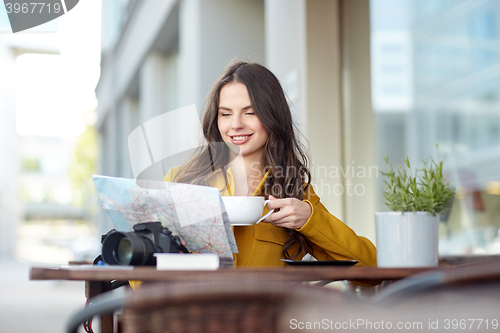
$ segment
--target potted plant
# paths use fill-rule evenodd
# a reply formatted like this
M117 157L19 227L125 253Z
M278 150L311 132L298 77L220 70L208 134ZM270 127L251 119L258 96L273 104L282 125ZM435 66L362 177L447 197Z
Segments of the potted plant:
M397 172L391 167L387 156L385 160L388 167L388 172L382 172L386 186L383 192L387 205L392 212L381 212L376 215L377 263L379 267L425 267L438 265L438 240L439 214L450 209L455 192L443 175L443 163L439 159L436 163L432 158L423 160L423 168L413 173L408 158L405 159L406 168L398 167ZM420 170L422 175L417 175Z

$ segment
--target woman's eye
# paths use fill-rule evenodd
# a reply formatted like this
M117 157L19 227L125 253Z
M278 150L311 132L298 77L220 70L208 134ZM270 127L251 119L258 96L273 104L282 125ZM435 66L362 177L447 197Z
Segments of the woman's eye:
M228 117L232 115L228 113L227 113L222 113L221 116L224 117Z
M252 112L247 112L246 115L253 115L256 113Z

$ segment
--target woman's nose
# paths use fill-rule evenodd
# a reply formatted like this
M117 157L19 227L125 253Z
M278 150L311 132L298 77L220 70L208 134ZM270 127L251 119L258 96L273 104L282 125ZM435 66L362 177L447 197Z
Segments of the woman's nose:
M233 116L233 118L231 124L231 128L234 129L240 129L244 127L244 123L241 118L240 116Z

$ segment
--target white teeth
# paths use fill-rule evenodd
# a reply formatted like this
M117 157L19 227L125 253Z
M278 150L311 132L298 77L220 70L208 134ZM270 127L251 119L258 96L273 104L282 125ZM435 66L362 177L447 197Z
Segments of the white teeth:
M245 139L249 137L250 136L233 136L233 138L232 136L233 140L240 141Z

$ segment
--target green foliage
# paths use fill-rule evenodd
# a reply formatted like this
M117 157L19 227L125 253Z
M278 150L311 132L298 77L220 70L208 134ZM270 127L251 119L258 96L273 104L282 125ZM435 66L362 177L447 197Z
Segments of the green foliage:
M40 164L38 159L36 158L23 158L21 161L21 167L22 171L27 172L39 172L40 170Z
M386 187L383 193L387 206L393 211L409 212L410 211L426 211L434 215L449 210L451 207L453 198L455 194L455 189L450 187L448 182L443 176L443 162L439 160L439 154L437 163L432 159L423 159L424 166L420 171L424 173L420 178L417 176L418 168L413 175L409 160L405 159L406 169L399 166L396 172L389 163L388 157L384 157L388 168L388 172L380 172L387 178L384 182Z
M73 200L75 205L84 205L89 195L94 194L95 190L92 181L92 175L96 173L97 168L98 150L98 135L93 126L87 126L86 131L81 135L76 144L73 155L70 161L69 172L69 176L73 191Z

